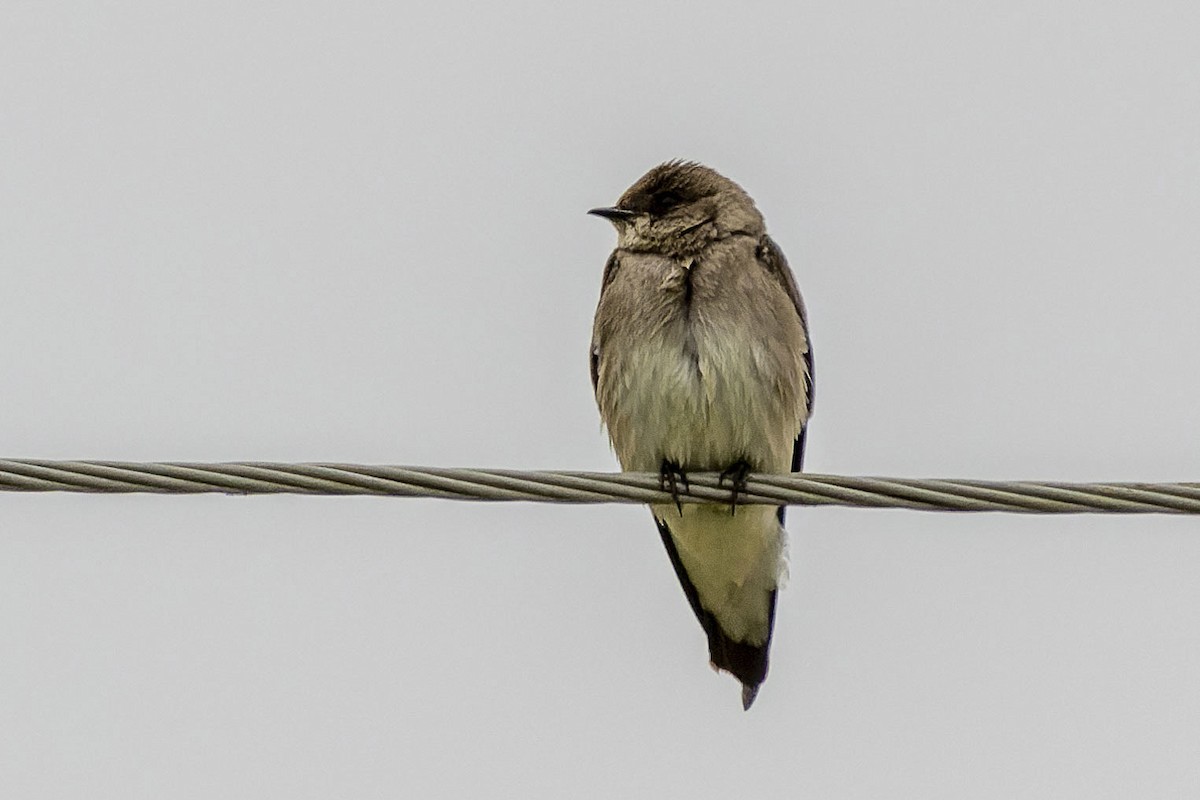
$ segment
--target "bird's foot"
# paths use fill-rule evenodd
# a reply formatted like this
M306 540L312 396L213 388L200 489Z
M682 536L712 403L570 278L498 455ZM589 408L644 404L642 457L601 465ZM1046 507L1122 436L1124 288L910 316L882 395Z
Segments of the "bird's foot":
M678 463L671 460L665 459L661 462L660 471L660 489L669 492L682 517L682 505L680 499L679 486L682 485L685 493L690 493L690 488L686 474Z
M720 475L718 481L719 487L729 480L731 488L730 509L731 516L735 514L739 495L745 492L747 479L752 470L751 465L744 459L739 459L724 470Z

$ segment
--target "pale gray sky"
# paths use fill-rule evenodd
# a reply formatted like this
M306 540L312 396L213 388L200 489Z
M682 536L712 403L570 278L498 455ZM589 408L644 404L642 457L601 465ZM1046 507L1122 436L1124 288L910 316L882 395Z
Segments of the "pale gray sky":
M314 460L522 468L614 469L586 377L587 340L611 227L585 214L666 158L697 158L739 181L756 199L797 274L810 310L819 384L807 465L814 471L882 475L1090 480L1200 480L1200 58L1200 13L1194 3L731 3L279 4L243 0L182 6L150 2L4 3L0 16L0 456L41 458ZM934 798L1191 797L1200 794L1200 524L1194 519L942 515L838 509L791 511L791 584L781 597L772 672L751 712L741 712L737 682L708 670L704 643L645 509L350 498L2 496L0 506L0 796L28 798L627 797Z

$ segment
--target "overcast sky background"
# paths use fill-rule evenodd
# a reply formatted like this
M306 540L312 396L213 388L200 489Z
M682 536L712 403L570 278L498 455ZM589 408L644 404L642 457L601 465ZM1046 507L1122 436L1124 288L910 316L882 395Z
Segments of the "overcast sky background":
M650 166L672 157L700 159L744 185L793 265L809 307L818 386L807 464L812 471L873 475L1080 480L1200 480L1200 13L1194 3L905 2L384 4L235 2L0 4L0 456L148 460L305 460L546 469L616 469L591 396L585 357L611 227L583 212L610 203ZM718 797L923 798L1196 797L1200 787L1200 523L1191 518L977 516L851 509L793 509L790 585L780 599L771 674L751 712L741 712L737 682L709 671L704 643L645 509L361 498L2 495L0 510L0 796L30 798Z

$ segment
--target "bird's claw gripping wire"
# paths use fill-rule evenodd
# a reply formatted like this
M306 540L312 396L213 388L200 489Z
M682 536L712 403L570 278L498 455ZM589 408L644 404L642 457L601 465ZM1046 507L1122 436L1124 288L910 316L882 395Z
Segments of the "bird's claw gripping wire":
M718 486L722 486L728 480L731 486L730 510L731 516L736 514L737 502L740 494L745 493L748 477L752 470L751 465L744 459L739 459L720 473L718 480Z
M686 473L678 463L671 460L665 459L661 462L660 471L660 489L664 491L669 492L682 517L682 504L680 500L679 486L683 485L684 493L690 493L690 487Z

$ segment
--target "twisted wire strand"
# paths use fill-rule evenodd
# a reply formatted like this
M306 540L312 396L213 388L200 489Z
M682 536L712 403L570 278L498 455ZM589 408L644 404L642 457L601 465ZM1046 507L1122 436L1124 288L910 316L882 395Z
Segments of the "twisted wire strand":
M672 503L676 500L661 488L658 474L463 469L322 463L233 462L225 463L20 460L0 460L0 491L98 493L376 495L471 500L571 503ZM807 474L752 474L738 498L738 504L823 505L921 510L1028 513L1147 513L1200 514L1200 483L1082 483L889 478ZM693 473L680 489L679 503L730 503L730 486L714 473Z

